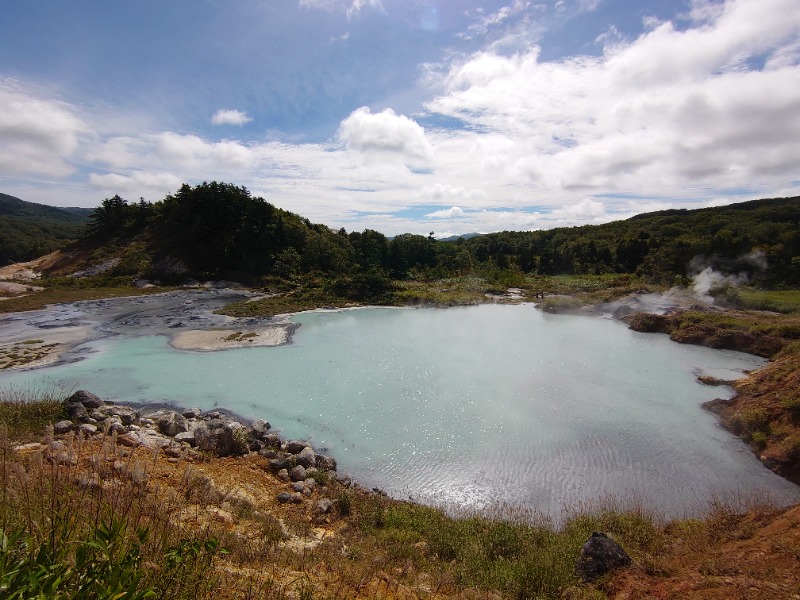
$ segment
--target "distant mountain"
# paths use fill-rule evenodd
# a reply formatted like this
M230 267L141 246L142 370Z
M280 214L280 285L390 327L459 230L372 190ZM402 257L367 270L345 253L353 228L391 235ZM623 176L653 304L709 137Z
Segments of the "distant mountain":
M0 266L16 262L31 260L60 248L83 235L84 229L93 210L74 207L61 208L28 202L7 194L0 193Z
M468 239L482 235L484 235L480 233L475 232L471 233L467 233L459 235L455 235L444 238L439 238L438 241L445 242L454 242L461 238Z

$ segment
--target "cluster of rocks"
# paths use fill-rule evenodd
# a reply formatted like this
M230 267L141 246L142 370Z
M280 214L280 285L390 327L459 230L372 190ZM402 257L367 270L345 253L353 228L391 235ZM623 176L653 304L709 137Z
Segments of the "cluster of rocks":
M253 422L249 426L230 416L217 411L204 412L196 407L179 411L168 409L138 409L106 402L94 394L81 390L76 392L65 401L65 410L69 419L57 422L53 429L56 436L74 432L84 437L116 434L118 443L128 447L140 446L160 449L175 462L182 456L198 456L198 451L209 452L221 457L242 455L256 451L268 460L268 467L279 479L287 484L287 491L279 493L278 502L302 503L305 498L312 496L319 482L325 481L337 468L336 459L316 452L309 443L301 441L284 441L268 422L260 419ZM328 500L326 506L317 506L317 511L326 515L334 505ZM349 477L334 475L339 482L350 486Z

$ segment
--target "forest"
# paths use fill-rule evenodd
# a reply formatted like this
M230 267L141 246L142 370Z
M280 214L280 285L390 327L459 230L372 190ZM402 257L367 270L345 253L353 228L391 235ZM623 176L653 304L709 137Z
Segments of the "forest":
M60 248L83 234L92 209L70 208L65 209L26 202L9 195L0 193L0 266L12 263L31 260Z
M654 283L670 284L683 282L699 256L708 264L727 271L753 270L752 257L756 252L764 268L755 270L752 282L764 287L791 287L800 284L800 197L756 200L719 207L694 210L672 210L643 214L626 220L606 224L536 231L507 231L444 242L423 235L403 234L390 238L374 230L355 231L335 230L277 207L240 186L217 182L206 182L193 187L186 184L160 201L130 203L118 196L105 200L92 214L83 243L128 248L115 274L155 276L166 259L180 259L192 274L252 282L269 277L288 279L313 275L345 277L355 293L396 280L443 277L501 271L546 275L575 274L635 274Z

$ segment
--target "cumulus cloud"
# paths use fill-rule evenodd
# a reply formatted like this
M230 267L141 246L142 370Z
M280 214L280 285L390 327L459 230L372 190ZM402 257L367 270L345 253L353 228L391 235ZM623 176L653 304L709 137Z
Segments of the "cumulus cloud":
M555 194L559 192L599 192L635 190L640 193L685 193L687 188L761 187L782 185L798 176L793 159L800 149L800 4L792 0L731 0L725 4L693 2L694 25L681 31L668 22L657 24L634 41L613 43L602 56L578 56L555 62L540 62L537 46L510 55L484 50L454 64L444 73L445 91L426 105L431 112L456 118L467 124L467 131L451 135L450 145L471 148L471 163L481 162L512 185L522 181ZM479 139L490 134L502 151L480 153ZM447 146L437 143L437 154L444 154Z
M367 157L376 157L383 161L389 156L394 156L407 163L414 164L427 161L432 156L432 147L426 138L424 129L417 123L404 115L398 115L391 109L386 109L379 113L372 113L368 107L361 107L349 115L341 124L338 131L338 137L348 149L361 153Z
M242 126L252 121L252 118L248 116L245 112L233 109L220 109L215 112L211 119L212 124L217 125L231 125Z
M454 206L450 208L432 212L425 215L428 218L457 218L462 216L466 213L463 209L457 206Z
M0 163L0 175L22 175L31 174L53 176L66 176L74 171L71 161L78 150L81 136L90 132L73 107L55 100L40 98L14 81L0 79Z

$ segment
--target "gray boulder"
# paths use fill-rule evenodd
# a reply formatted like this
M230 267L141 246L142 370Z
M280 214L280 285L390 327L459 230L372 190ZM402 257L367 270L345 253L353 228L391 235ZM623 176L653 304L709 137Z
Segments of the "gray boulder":
M79 420L83 418L88 417L88 412L86 408L79 402L69 403L66 405L65 412L69 418L75 420Z
M263 440L271 426L269 423L262 419L258 419L253 421L250 434L254 438L259 440Z
M96 425L88 423L82 423L78 429L79 433L85 436L89 437L97 433L98 429Z
M178 433L174 436L174 440L179 443L185 442L193 446L195 445L195 434L192 430Z
M194 429L195 441L197 447L202 450L214 452L221 457L246 454L248 450L246 439L246 432L241 424L228 420L217 418L200 424Z
M170 437L173 437L179 433L188 431L187 420L184 416L173 411L170 411L165 414L159 416L156 422L158 428L161 433Z
M54 424L53 428L53 432L57 435L62 435L67 433L72 430L73 426L72 421L68 420L63 420Z
M301 465L297 465L291 469L290 473L290 477L292 481L304 481L306 478L306 473L305 468Z
M308 446L307 442L292 440L287 443L287 451L292 454L299 454L304 448Z
M580 556L576 564L576 570L583 580L589 582L615 569L630 565L632 560L621 546L602 532L593 532L581 549Z
M324 471L337 471L337 465L336 460L332 457L319 454L315 454L315 465L319 470Z
M314 452L310 447L306 446L301 452L297 453L295 458L297 464L307 468L315 465L316 460L316 456Z
M101 407L104 403L102 399L88 391L82 390L78 390L68 398L67 403L80 403L87 409L93 409Z
M137 424L139 420L139 416L136 410L132 408L123 406L112 405L106 408L109 415L119 417L121 423L126 426Z

